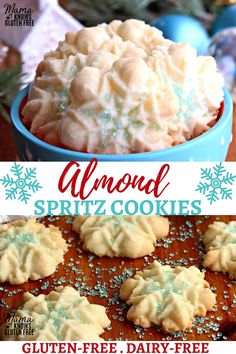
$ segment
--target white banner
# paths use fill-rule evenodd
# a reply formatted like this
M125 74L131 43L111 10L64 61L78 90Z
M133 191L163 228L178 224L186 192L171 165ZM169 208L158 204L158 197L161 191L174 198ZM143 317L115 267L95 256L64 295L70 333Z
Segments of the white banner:
M236 352L236 342L224 341L200 342L190 341L166 342L168 341L160 342L137 342L139 341L131 342L126 341L108 342L30 342L13 342L1 342L0 347L1 353L6 353L8 352L12 354L27 353L64 353L69 354L78 353L85 354L96 353L105 354L103 353L134 354L143 353L150 354L154 353L173 354L197 354L195 353L204 354L221 354L225 352L231 354Z
M201 214L222 215L236 215L236 163L167 163L147 162L139 163L99 162L95 161L89 162L1 162L0 167L0 215L33 214L37 216L48 215L72 215L76 214L83 215L103 215L107 214L122 215L128 214L133 215L148 215L152 214L161 215L197 215Z

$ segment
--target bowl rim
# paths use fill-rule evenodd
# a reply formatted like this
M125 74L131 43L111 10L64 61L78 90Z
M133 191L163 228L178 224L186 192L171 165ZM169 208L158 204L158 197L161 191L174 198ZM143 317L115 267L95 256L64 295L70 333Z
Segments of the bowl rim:
M202 142L211 134L215 134L217 129L225 125L229 117L233 118L232 117L232 112L233 108L232 99L228 91L223 87L224 95L224 105L222 114L216 124L206 132L195 138L178 145L169 148L147 152L127 154L94 154L82 152L75 151L58 147L47 143L34 136L24 125L21 120L19 112L19 109L22 101L28 93L31 84L29 84L19 92L15 98L11 107L10 114L11 112L11 121L14 126L26 139L39 146L54 153L61 154L72 157L76 160L78 157L89 159L95 158L100 159L105 159L120 160L121 156L127 158L133 157L142 158L146 158L158 155L161 158L170 153L180 153L190 146L190 145L194 146L197 144Z

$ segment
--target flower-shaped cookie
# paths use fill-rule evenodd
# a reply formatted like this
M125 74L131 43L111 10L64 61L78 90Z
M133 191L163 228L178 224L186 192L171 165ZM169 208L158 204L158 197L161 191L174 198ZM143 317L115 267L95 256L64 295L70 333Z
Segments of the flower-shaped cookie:
M227 224L223 222L215 222L209 226L207 231L203 237L203 241L205 248L207 252L204 258L204 266L214 271L226 272L230 273L236 280L236 221L232 221Z
M66 241L63 238L59 229L50 224L48 228L40 223L36 223L35 218L27 221L23 220L19 220L9 223L0 225L0 282L9 282L12 284L21 284L29 280L27 279L35 280L46 277L54 273L58 264L63 262L63 257L67 249Z
M99 256L119 257L138 258L149 254L154 251L154 245L157 240L168 235L169 227L168 219L160 216L91 216L87 217L81 216L77 216L74 221L73 226L73 230L78 232L83 243L83 248Z
M170 266L163 266L155 261L142 271L136 273L134 277L127 280L122 286L120 290L120 297L127 302L131 306L127 314L127 318L134 323L143 327L147 328L154 324L158 325L166 332L172 332L184 330L191 328L195 316L205 316L207 311L212 309L216 302L216 297L210 289L208 283L204 279L204 273L200 272L198 268L192 266L188 268L182 267L171 268Z
M102 340L99 336L110 323L110 321L107 316L105 307L89 303L86 297L81 297L79 293L73 288L68 286L64 287L60 286L55 289L55 291L51 291L48 295L40 294L39 297L27 292L23 296L23 303L14 316L19 319L30 319L33 334L27 336L21 332L19 335L8 335L11 325L8 320L1 328L0 335L2 340L35 341L66 341L71 340L75 341L80 340Z

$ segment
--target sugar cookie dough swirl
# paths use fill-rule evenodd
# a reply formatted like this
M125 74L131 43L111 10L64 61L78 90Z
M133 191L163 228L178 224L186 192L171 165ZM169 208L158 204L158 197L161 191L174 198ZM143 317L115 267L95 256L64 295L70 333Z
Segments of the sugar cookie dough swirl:
M120 257L137 258L142 257L151 253L154 251L154 245L157 240L168 235L169 227L168 219L160 216L91 216L87 217L79 216L75 218L73 225L73 230L79 233L84 249L93 253L99 256Z
M47 227L40 223L36 223L35 218L27 221L23 220L19 220L4 224L0 224L0 282L8 282L12 284L21 284L28 281L28 279L35 280L46 277L54 273L58 264L63 262L63 257L67 250L66 242L63 238L61 233L58 228L51 225Z
M55 289L55 291L51 291L48 295L41 294L37 296L27 292L23 296L23 304L15 313L15 318L30 318L32 322L33 335L7 335L6 328L7 322L1 327L0 334L0 339L5 340L32 341L65 341L90 340L99 341L104 339L99 337L110 323L110 321L107 316L105 307L89 303L86 297L81 297L79 293L73 288L68 286L64 287L60 286Z
M68 33L64 41L60 42L56 50L49 52L38 66L36 76L31 88L27 103L23 110L24 121L34 135L51 144L82 152L108 154L124 154L151 151L167 148L184 142L207 131L217 116L218 109L223 99L223 79L217 71L214 58L210 57L197 56L195 50L186 44L178 44L164 38L159 30L140 21L131 19L124 22L118 21L82 29L76 33Z
M127 318L134 323L143 327L147 328L154 324L158 325L166 332L172 332L184 330L191 328L195 316L205 316L207 311L211 310L216 302L216 297L210 289L208 283L204 279L204 273L200 272L198 268L192 266L188 268L182 267L171 268L170 266L163 266L155 261L142 271L137 272L134 277L127 280L122 286L120 290L120 297L124 300L131 306L127 314Z

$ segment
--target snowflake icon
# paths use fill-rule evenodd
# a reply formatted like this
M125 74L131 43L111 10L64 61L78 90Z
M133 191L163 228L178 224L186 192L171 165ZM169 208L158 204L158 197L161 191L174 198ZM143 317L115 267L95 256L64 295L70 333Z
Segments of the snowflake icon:
M40 189L43 188L42 187L36 178L36 168L25 168L18 163L14 162L14 163L10 170L11 174L6 174L4 177L0 178L0 181L5 188L6 200L10 199L11 200L15 200L17 199L27 204L30 197Z
M220 199L223 200L232 199L232 188L228 187L233 185L235 178L236 180L236 176L226 170L222 163L220 163L210 168L201 168L201 180L198 184L196 190L197 191L206 196L207 200L212 204Z

